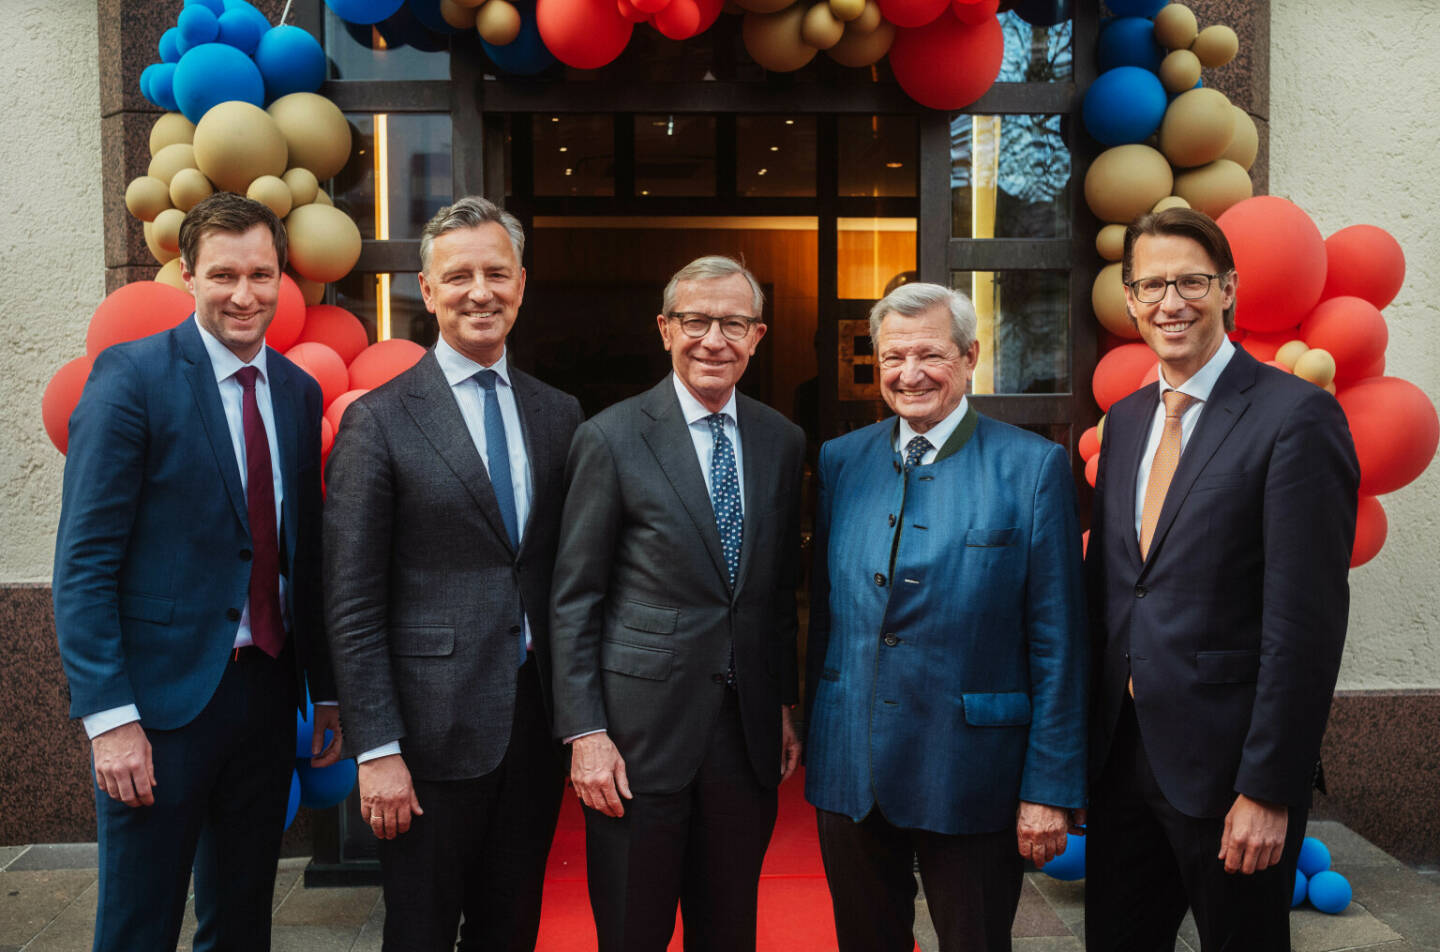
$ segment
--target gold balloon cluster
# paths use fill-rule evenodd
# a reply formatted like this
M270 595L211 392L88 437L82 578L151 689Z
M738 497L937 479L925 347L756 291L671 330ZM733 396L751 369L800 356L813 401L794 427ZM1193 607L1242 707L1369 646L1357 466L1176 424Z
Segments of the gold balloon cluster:
M805 67L821 49L843 66L860 67L872 65L887 54L895 37L895 26L883 17L876 0L798 0L734 0L744 11L742 38L749 56L769 72L790 72Z
M309 304L320 303L326 283L337 280L353 269L361 250L361 233L352 218L335 207L320 183L333 177L345 164L351 152L351 128L338 107L319 94L300 92L280 97L265 110L241 100L217 103L195 125L178 113L164 113L153 126L149 138L151 160L146 173L130 182L125 193L126 209L142 222L147 246L162 267L155 279L185 290L180 271L179 228L187 211L217 190L241 193L263 203L285 221L289 247L289 265Z
M521 30L521 17L517 8L507 0L440 0L440 13L445 22L456 29L464 30L475 29L483 40L495 46L505 46L514 41Z

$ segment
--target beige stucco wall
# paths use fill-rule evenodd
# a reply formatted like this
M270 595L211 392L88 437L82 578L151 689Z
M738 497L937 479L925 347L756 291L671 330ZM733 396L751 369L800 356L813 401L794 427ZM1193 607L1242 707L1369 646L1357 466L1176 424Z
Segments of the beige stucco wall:
M97 19L94 3L29 0L0 0L0 20L6 24L5 89L0 96L0 313L6 328L0 335L0 549L0 584L48 580L58 511L63 459L50 442L41 424L40 401L46 384L60 364L83 353L84 333L89 317L104 294L100 151Z

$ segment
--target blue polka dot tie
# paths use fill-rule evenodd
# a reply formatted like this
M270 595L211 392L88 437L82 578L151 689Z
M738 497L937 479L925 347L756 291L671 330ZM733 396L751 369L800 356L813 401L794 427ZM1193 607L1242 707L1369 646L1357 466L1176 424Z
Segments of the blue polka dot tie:
M908 442L904 460L904 468L907 472L919 465L921 459L928 450L932 449L932 445L925 436L917 435Z
M712 502L731 586L735 585L743 533L743 513L733 446L725 431L723 414L717 413L707 417L714 442L710 475Z

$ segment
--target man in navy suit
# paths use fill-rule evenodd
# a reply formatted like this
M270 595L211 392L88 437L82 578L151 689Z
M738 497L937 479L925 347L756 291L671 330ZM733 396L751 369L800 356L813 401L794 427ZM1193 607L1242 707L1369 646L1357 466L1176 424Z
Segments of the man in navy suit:
M316 700L311 763L325 767L339 758L339 729L334 690L320 620L319 568L321 395L314 380L263 342L276 310L286 247L284 226L263 204L223 192L192 208L179 231L183 277L196 300L194 316L172 330L109 348L100 354L72 419L53 580L56 626L74 717L81 718L92 743L99 841L99 896L94 949L127 951L175 949L193 866L198 926L195 949L268 950L272 897L294 755L296 710L308 687ZM321 751L327 729L335 739Z
M906 284L885 296L869 314L883 398L898 415L832 441L821 450L814 581L807 652L808 748L806 795L818 810L819 835L841 951L896 952L912 949L916 859L942 950L1007 950L1021 886L1022 858L1041 864L1064 851L1071 812L1084 806L1086 666L1080 539L1071 466L1063 446L979 415L964 396L978 357L975 310L964 295L933 284Z
M1228 242L1214 221L1187 208L1141 216L1127 228L1122 269L1130 318L1160 361L1160 379L1113 405L1104 429L1087 562L1096 676L1086 906L1087 947L1092 950L1171 949L1186 907L1193 909L1203 949L1289 949L1288 909L1320 746L1341 658L1348 613L1347 575L1356 518L1358 468L1348 427L1337 401L1322 388L1260 363L1230 342L1238 277Z

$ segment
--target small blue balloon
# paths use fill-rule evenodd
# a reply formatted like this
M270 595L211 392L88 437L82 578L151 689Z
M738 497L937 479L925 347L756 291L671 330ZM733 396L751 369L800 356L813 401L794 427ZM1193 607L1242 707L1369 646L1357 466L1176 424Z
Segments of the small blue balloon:
M198 123L208 109L221 102L239 100L263 107L265 88L259 69L251 59L238 49L222 43L209 43L194 48L184 54L175 69L173 84L174 97L180 111L193 123Z
M405 0L405 6L426 28L434 32L447 35L460 32L446 22L440 12L440 0Z
M208 7L201 5L194 5L183 8L177 19L177 25L181 38L181 44L186 49L214 41L218 35L219 27L217 15Z
M224 11L224 5L223 0L185 0L184 5L185 8L197 7L202 7L207 9L217 17Z
M179 106L174 95L173 84L178 65L173 63L163 63L154 65L149 83L150 91L148 97L153 103L168 111L179 111Z
M1291 907L1295 908L1305 901L1307 894L1308 877L1297 869L1293 890Z
M284 829L288 830L296 817L301 801L301 786L298 772L292 770L292 775Z
M1102 73L1121 66L1135 66L1155 72L1159 69L1165 52L1155 38L1153 21L1139 17L1121 17L1113 20L1101 31L1097 44L1098 67Z
M163 33L158 43L158 48L162 63L177 63L182 53L179 48L180 32L178 27L171 27Z
M1328 847L1317 838L1306 836L1303 841L1299 853L1297 864L1297 868L1308 877L1313 878L1316 874L1330 869L1332 858Z
M352 759L345 759L327 767L317 769L302 761L298 761L296 766L301 788L301 804L312 809L325 809L344 801L354 788L357 776L356 762Z
M243 10L230 10L221 15L218 21L219 25L218 41L235 48L248 55L253 55L262 36L269 28L267 23L262 22Z
M1067 833L1067 843L1065 852L1041 866L1040 871L1058 880L1065 881L1076 881L1084 878L1086 870L1085 850L1085 838L1072 833Z
M496 46L482 39L482 45L491 62L503 72L520 75L534 75L553 65L557 61L540 38L534 2L515 3L521 17L521 28L515 40L505 46Z
M324 82L327 66L325 54L319 42L304 29L291 25L280 25L272 28L261 37L254 54L254 60L264 80L267 103L294 92L316 92Z
M1168 4L1169 0L1106 0L1106 5L1115 15L1122 16L1152 17Z
M155 69L162 64L154 63L145 67L141 72L138 83L141 94L146 100L157 105L151 88L151 84L154 74Z
M1086 91L1082 109L1083 121L1088 132L1098 141L1107 146L1142 142L1158 129L1164 117L1168 101L1165 89L1155 74L1139 67L1123 66L1100 74Z
M405 0L326 0L327 6L342 20L353 23L366 24L373 24L392 16L403 4Z
M1309 879L1308 890L1308 898L1312 906L1322 912L1336 914L1343 912L1352 900L1352 889L1347 879L1340 874L1329 869L1317 873Z

